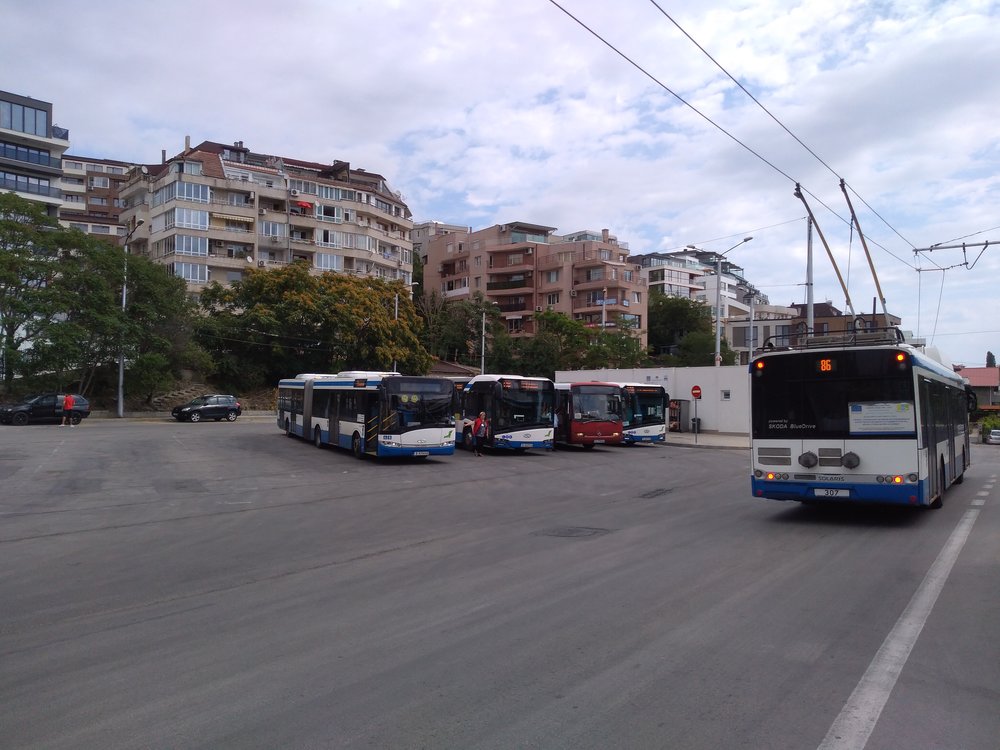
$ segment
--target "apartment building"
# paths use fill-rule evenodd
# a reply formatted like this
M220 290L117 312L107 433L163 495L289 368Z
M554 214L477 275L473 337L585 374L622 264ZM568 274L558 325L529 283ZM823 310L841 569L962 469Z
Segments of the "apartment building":
M122 161L79 156L67 153L63 155L62 202L59 223L86 233L118 241L126 235L126 228L120 221L120 215L125 205L119 194L133 165Z
M48 216L58 217L62 201L60 187L62 171L62 156L69 147L69 131L52 124L52 104L0 90L0 191L16 193L22 197L43 205Z
M206 141L192 148L188 139L182 152L168 160L164 150L160 164L139 166L130 171L121 195L124 205L120 221L135 228L129 248L168 266L174 274L186 280L193 295L212 280L225 284L240 280L248 267L271 268L295 262L304 262L317 274L329 271L412 283L412 216L400 193L391 189L384 177L338 160L328 164L252 152L241 140L229 145Z
M478 291L497 306L511 335L532 335L536 332L535 315L547 310L560 312L591 327L615 330L626 327L646 343L646 286L637 263L629 257L628 249L606 230L599 233L587 231L561 236L554 234L556 228L525 222L512 222L475 231L453 232L430 237L426 245L427 263L424 273L425 293L437 292L446 299L467 299Z

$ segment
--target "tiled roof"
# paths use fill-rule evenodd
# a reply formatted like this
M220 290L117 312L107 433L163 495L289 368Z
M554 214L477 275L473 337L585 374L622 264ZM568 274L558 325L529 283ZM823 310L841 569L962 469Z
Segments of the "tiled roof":
M961 376L968 379L971 387L1000 387L1000 368L994 367L964 367L958 372Z

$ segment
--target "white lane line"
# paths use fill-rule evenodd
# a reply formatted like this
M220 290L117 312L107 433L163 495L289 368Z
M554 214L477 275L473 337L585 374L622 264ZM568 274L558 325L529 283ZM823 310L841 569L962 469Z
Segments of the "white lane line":
M991 493L987 491L980 491L976 493L978 497L988 497Z
M985 504L985 498L981 497L974 499L972 503L972 506L984 506Z
M971 531L980 511L976 509L969 509L965 513L898 620L882 644L869 666L817 750L863 750L892 691L916 641Z

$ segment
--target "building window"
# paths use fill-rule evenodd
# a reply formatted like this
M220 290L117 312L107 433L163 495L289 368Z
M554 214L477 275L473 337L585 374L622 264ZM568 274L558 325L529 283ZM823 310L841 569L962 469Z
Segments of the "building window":
M558 269L554 270L550 270L545 272L545 283L557 283L559 280L560 271Z
M80 162L72 161L64 161L64 169L82 170L84 165Z
M724 389L720 391L720 397L722 401L731 401L731 391L728 389Z
M206 283L208 280L208 266L201 264L182 262L172 263L172 270L175 275L189 282L200 283Z
M338 271L343 269L343 258L339 255L323 253L317 253L314 260L316 268L331 271Z
M633 297L632 301L637 304L641 304L641 292L637 291L633 291Z
M556 293L551 293L547 295L547 305L557 305L560 299L560 295L557 291Z
M67 203L83 203L84 196L78 195L69 194L65 194L63 197Z
M104 206L108 206L108 198L92 196L88 198L88 203L92 205Z
M477 255L474 259L474 266L477 267L481 267L482 265L482 257L481 255Z
M510 266L520 265L524 262L523 257L520 253L508 255L507 261L507 265Z
M209 216L208 211L183 208L177 208L166 213L166 228L178 227L204 230L208 228Z
M111 234L109 225L102 225L98 224L96 225L92 225L91 232L97 234Z
M208 238L203 236L195 236L179 234L174 236L174 252L181 255L208 256Z
M284 236L285 225L281 223L269 221L261 221L259 224L259 233L265 236L280 237ZM325 230L323 235L326 235ZM332 232L329 234L336 234Z
M79 223L70 223L69 225L71 229L78 230L84 232L88 232L89 228L89 224Z
M44 137L48 137L48 115L46 111L22 105L4 101L0 101L0 128L8 129Z

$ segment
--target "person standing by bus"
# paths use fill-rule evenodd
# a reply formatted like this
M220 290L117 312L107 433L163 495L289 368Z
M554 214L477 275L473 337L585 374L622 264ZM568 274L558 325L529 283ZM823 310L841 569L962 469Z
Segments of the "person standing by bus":
M482 450L484 446L485 442L489 435L489 424L485 412L481 411L473 424L473 434L475 442L475 456L483 456Z
M63 409L63 417L60 426L73 426L73 412L75 404L75 400L71 392L64 395L62 407Z

